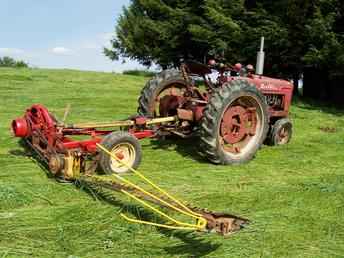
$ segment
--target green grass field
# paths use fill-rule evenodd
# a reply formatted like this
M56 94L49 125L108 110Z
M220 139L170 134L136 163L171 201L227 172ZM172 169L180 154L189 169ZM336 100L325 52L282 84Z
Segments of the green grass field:
M25 109L34 103L41 103L47 106L51 112L62 118L66 104L71 103L71 113L68 118L69 122L105 121L123 118L136 112L138 95L147 78L136 76L62 70L18 69L0 69L0 257L207 257L344 257L344 113L334 109L298 102L294 103L290 113L294 124L294 135L290 144L282 147L263 147L252 162L239 166L218 166L210 164L198 156L194 140L157 142L149 139L142 142L144 156L139 170L182 199L197 206L231 213L249 218L252 222L246 229L226 238L216 235L197 232L169 231L147 226L128 223L118 216L121 211L131 209L136 216L155 217L145 209L118 194L104 199L96 198L90 193L71 184L61 184L50 178L36 160L27 156L17 139L12 137L9 128L11 120L22 115Z

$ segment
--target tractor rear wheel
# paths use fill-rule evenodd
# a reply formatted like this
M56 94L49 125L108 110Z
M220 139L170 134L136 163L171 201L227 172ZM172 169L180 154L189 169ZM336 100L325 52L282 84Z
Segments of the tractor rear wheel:
M182 97L186 89L186 83L178 70L172 69L170 70L166 70L158 74L153 78L147 82L145 86L142 90L140 96L138 100L139 104L138 109L139 116L140 115L151 117L156 117L171 116L176 115L177 110L178 106L178 97Z
M216 91L210 99L204 111L200 127L200 152L212 162L218 164L239 164L244 163L252 159L257 151L260 147L265 139L268 131L268 118L267 105L263 96L255 86L244 80L235 80L224 84L218 91Z
M292 134L292 122L287 118L283 118L278 120L271 126L269 135L268 140L269 145L280 145L287 144L291 140Z
M141 146L137 138L126 132L122 131L118 131L110 134L103 138L100 144L106 148L110 152L116 156L120 161L112 157L103 151L100 150L100 154L99 163L102 170L107 174L120 173L125 173L131 171L125 164L134 169L138 167L141 161L142 155Z

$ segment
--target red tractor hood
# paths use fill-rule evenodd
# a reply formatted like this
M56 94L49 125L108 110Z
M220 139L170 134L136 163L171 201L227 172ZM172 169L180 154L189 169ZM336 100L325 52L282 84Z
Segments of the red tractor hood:
M267 91L271 91L275 92L282 91L292 91L293 87L293 84L288 81L279 79L276 79L264 76L257 75L253 75L250 79L256 86L256 87L264 92Z

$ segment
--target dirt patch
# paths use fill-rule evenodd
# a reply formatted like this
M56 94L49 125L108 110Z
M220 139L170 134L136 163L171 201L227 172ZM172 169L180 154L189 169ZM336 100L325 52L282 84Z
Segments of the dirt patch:
M337 129L333 127L329 127L328 126L324 127L319 127L319 131L320 130L326 133L336 133L337 131Z

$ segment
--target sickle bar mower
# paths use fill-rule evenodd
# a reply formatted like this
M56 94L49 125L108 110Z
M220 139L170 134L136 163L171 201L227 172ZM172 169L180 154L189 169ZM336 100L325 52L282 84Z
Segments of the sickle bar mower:
M82 182L91 187L99 187L113 190L124 194L135 200L148 209L156 213L170 223L166 224L156 223L134 219L121 214L123 218L131 222L151 225L171 229L207 231L226 235L239 230L248 223L247 219L224 213L213 212L187 205L177 199L154 183L136 170L141 160L141 147L138 139L156 137L161 133L158 128L162 125L168 129L168 123L174 123L178 120L178 116L169 116L161 118L149 118L142 116L138 116L129 120L101 123L65 124L57 120L43 105L36 104L27 109L23 117L13 120L12 129L15 136L23 138L30 147L40 156L41 160L47 164L52 174L59 179ZM126 172L131 172L138 177L155 191L148 191L120 175ZM170 209L196 221L195 223L183 222L174 218L157 208L158 206ZM106 175L96 175L100 167ZM120 126L121 131L114 131Z

